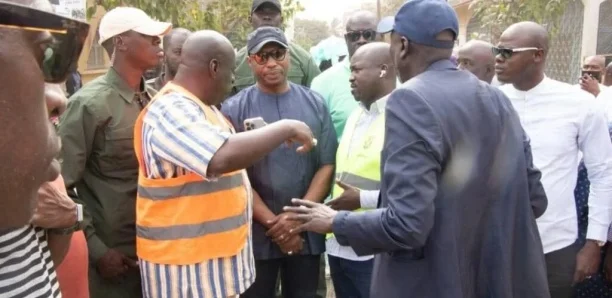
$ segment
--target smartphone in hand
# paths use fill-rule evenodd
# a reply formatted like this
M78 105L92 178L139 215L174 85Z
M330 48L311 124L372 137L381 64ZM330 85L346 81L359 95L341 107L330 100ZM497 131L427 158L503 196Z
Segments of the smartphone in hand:
M263 119L262 117L254 117L256 118L252 118L246 119L244 121L244 125L245 131L248 131L256 129L261 128L267 125L267 124Z
M601 72L597 71L591 71L583 70L581 73L581 79L585 77L585 76L589 76L594 79L598 81L599 82L601 82Z

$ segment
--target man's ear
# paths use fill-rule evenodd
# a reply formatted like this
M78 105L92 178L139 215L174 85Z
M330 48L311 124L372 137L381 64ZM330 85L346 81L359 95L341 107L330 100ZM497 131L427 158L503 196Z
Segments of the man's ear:
M406 58L411 52L413 50L411 46L410 45L410 41L406 38L402 36L401 39L400 57L402 58Z
M112 38L113 45L115 50L124 50L125 48L125 42L122 36L118 35Z
M217 59L212 59L209 64L209 71L213 79L216 78L217 74L219 70L219 63Z
M542 49L538 49L540 50L535 51L534 56L534 62L538 63L543 61L544 59L544 50Z

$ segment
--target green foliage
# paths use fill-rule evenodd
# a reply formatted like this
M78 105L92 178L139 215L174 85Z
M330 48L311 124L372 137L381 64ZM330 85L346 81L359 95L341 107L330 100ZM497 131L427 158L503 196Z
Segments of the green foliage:
M295 42L305 49L308 50L313 46L317 44L321 41L330 36L330 29L328 25L325 21L306 19L296 19L294 25L294 42Z
M473 11L474 16L479 20L481 27L481 31L477 34L480 38L484 38L491 42L496 43L503 30L512 24L523 21L533 21L547 26L549 31L553 36L557 31L559 22L570 0L476 0L471 3L470 7Z
M109 10L115 7L124 5L136 7L141 9L154 18L172 22L175 27L181 27L193 30L213 29L220 32L228 37L235 47L240 48L246 44L246 36L252 29L249 20L251 12L252 0L96 0L97 4ZM281 0L283 7L283 17L285 21L290 20L295 14L303 9L298 0ZM92 6L87 9L88 18L95 14L97 6Z

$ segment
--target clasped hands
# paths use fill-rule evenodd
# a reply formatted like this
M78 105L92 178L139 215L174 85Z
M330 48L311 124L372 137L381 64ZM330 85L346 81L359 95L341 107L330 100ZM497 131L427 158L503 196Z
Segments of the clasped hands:
M298 221L288 219L295 214L289 212L285 212L278 215L273 219L267 222L270 228L265 235L269 237L278 245L283 253L289 255L297 254L302 250L304 241L302 237L299 233L291 233L299 224Z

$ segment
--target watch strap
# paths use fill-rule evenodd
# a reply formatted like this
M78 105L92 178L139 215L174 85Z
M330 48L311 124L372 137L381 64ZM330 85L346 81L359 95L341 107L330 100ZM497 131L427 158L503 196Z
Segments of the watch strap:
M77 220L75 224L69 227L65 228L55 228L47 230L52 234L59 235L69 235L73 233L82 229L83 213L83 208L82 204L76 204L76 210Z

